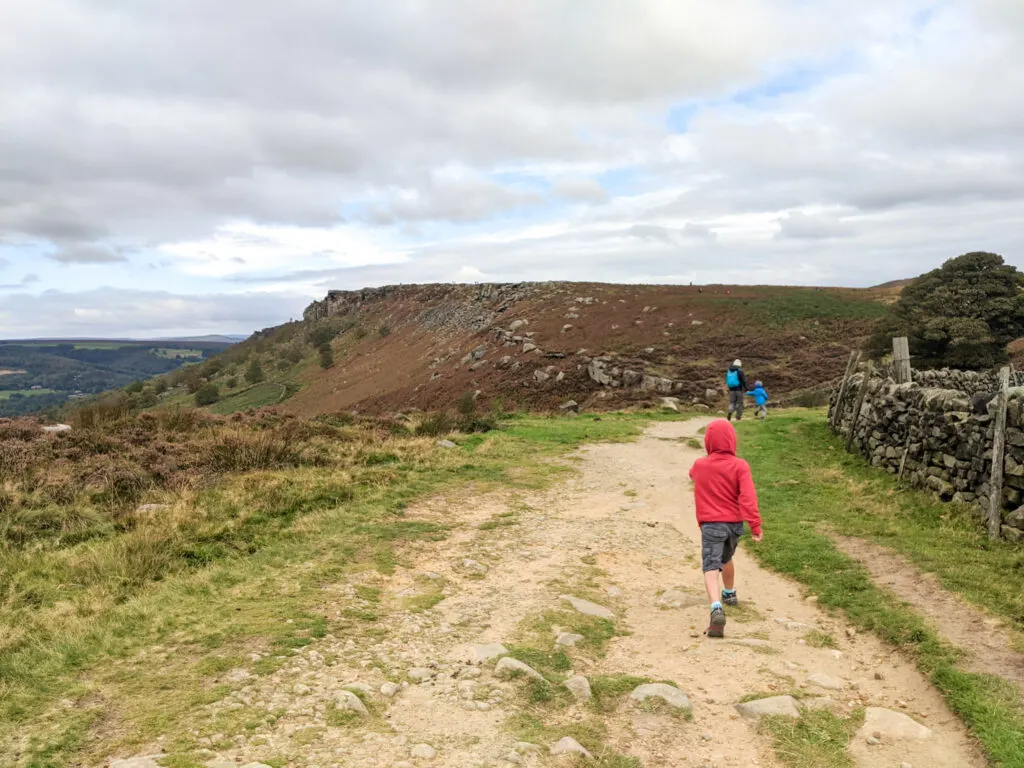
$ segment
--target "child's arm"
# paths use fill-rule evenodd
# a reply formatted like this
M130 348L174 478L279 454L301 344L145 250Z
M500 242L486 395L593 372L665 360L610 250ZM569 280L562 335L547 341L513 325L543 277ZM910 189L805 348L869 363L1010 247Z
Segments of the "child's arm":
M748 523L752 534L756 539L760 539L762 531L761 518L759 512L757 496L749 466L744 460L741 465L739 479L739 507L743 520Z

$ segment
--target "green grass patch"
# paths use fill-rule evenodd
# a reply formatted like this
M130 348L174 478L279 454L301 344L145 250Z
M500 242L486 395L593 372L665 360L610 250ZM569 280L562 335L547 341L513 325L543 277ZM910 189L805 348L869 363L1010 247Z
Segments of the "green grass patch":
M421 613L431 609L445 599L444 594L440 591L434 591L403 598L403 608L407 611L413 613Z
M838 648L837 640L829 634L817 630L813 630L804 635L804 639L808 646L818 648L823 648L834 649Z
M776 756L789 768L818 768L825 765L831 768L853 768L855 763L846 750L848 743L863 721L863 712L857 712L848 718L841 718L825 710L807 710L796 720L785 717L765 717L759 724L759 730L771 737Z
M860 630L870 631L911 656L978 738L995 764L1024 767L1024 711L1017 688L1000 679L966 672L959 666L960 653L937 636L921 617L893 594L876 586L860 564L838 550L822 529L825 524L844 534L866 536L906 554L917 564L937 574L944 585L999 614L1019 622L1024 608L1024 574L1020 566L1024 552L1002 542L991 543L958 509L945 506L923 493L899 490L890 477L869 468L861 459L844 454L840 440L828 433L822 412L779 413L765 424L739 424L741 453L751 463L766 518L766 538L761 544L744 544L766 565L807 585L825 607L842 610Z
M209 408L212 413L226 415L241 411L264 407L276 404L285 399L287 392L287 388L285 384L275 381L265 381L223 398Z

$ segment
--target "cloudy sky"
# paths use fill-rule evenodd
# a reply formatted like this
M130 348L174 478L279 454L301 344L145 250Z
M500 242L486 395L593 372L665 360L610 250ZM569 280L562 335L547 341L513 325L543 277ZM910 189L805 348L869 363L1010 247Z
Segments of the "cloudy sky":
M722 282L864 286L919 273L967 250L992 250L1024 268L1024 2L1013 0L387 0L34 0L0 5L0 337L240 333L285 321L328 290L398 282L572 279L624 282Z

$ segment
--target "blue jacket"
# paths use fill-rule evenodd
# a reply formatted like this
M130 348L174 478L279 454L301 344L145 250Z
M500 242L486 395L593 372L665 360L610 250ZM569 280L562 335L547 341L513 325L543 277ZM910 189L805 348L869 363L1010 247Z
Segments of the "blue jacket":
M766 404L768 400L768 395L765 389L762 387L757 387L753 390L746 393L746 395L754 397L756 404L759 406Z

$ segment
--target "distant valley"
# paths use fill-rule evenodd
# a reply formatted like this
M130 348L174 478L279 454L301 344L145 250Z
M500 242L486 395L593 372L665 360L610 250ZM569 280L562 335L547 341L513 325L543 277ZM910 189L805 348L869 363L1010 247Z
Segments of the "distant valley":
M198 337L154 340L108 339L58 339L0 340L0 417L10 417L43 412L71 400L117 388L175 370L189 363L200 362L223 351L241 338L228 336L202 336Z

